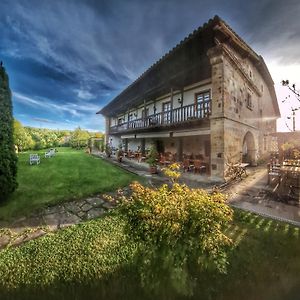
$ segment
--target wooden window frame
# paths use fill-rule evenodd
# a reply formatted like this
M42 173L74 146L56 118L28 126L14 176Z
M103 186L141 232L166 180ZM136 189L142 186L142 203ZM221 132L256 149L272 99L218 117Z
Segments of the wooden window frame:
M199 92L195 93L194 96L194 106L195 114L199 113L198 112L198 103L197 99L198 95L204 94L208 93L209 95L209 112L207 116L203 117L204 118L208 118L211 114L211 108L212 110L211 101L211 89L209 89ZM204 111L204 103L205 103L203 100L202 107L203 113ZM204 97L203 98L204 100Z

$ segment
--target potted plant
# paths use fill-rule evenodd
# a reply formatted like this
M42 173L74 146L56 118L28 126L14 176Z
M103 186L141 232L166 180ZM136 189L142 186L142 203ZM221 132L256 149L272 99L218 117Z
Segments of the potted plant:
M105 147L105 152L108 158L111 156L112 152L111 146L107 143Z
M152 174L156 174L157 172L158 157L158 153L155 146L156 145L152 145L151 147L147 158L146 161L149 164L150 168L150 173Z
M119 145L116 155L117 153L117 160L120 162L122 162L123 155L122 144Z

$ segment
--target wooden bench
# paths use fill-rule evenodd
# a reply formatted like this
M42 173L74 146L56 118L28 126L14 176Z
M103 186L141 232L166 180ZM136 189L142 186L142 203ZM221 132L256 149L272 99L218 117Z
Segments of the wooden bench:
M30 165L35 164L39 164L40 162L40 156L37 154L30 154L30 162L29 160Z

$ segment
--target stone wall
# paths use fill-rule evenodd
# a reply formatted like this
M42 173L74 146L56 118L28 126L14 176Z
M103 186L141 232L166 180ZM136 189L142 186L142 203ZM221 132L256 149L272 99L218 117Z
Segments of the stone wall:
M226 45L221 44L207 51L212 67L212 112L210 121L211 131L211 168L213 177L222 178L226 169L226 162L237 162L242 160L244 154L251 163L255 164L257 159L264 156L268 151L269 134L276 130L275 124L276 120L275 111L270 92L267 85L258 71L249 58L243 58L231 48Z

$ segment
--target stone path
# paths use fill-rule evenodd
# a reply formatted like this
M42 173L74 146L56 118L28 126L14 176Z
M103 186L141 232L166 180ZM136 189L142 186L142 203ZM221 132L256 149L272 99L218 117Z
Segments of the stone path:
M0 249L7 247L20 245L20 244L44 235L47 233L88 220L100 217L112 208L114 207L114 204L106 200L104 195L99 195L82 200L65 203L57 206L47 208L29 217L22 217L12 222L0 221ZM124 193L129 192L129 189L123 189ZM117 193L107 193L107 195L112 195Z

